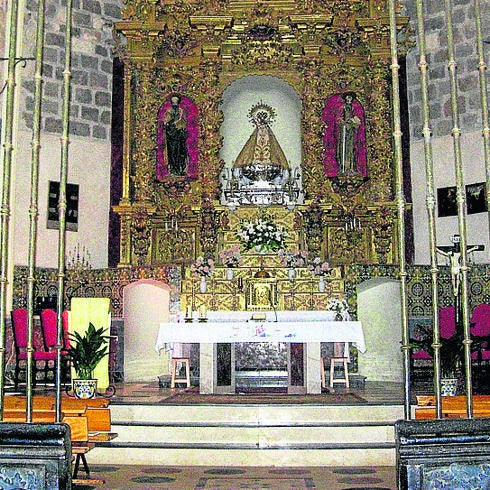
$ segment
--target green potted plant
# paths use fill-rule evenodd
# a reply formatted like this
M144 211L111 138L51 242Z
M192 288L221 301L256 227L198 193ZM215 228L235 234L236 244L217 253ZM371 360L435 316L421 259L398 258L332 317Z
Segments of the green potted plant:
M78 332L70 333L70 346L67 352L68 357L75 372L78 378L73 379L72 383L74 392L76 397L85 399L94 397L97 390L97 380L93 378L93 371L104 357L108 355L108 349L109 337L105 334L106 330L102 327L98 329L90 322L88 328L82 335Z

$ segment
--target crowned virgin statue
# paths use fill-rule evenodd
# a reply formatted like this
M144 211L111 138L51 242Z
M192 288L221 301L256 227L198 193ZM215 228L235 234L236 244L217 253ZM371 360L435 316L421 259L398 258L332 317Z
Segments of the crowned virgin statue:
M230 174L222 177L222 182L233 190L227 194L231 200L236 199L243 204L261 204L297 202L300 191L301 174L298 167L292 172L291 167L271 127L275 121L276 113L272 107L260 101L249 110L248 117L255 127L252 133L243 147L232 166Z

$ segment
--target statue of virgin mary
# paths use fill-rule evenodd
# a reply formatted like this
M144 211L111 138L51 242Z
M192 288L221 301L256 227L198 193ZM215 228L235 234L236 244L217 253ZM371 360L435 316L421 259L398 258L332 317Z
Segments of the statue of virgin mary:
M250 120L256 127L240 152L233 166L234 175L240 174L244 181L250 185L257 185L261 187L266 187L269 185L280 184L283 179L289 177L290 167L285 155L274 134L271 128L276 116L275 110L262 102L260 102L251 108L248 115Z
M276 113L272 107L260 101L249 109L248 118L255 127L252 133L239 153L231 167L223 169L220 178L223 192L222 197L222 203L233 207L244 204L264 205L275 204L284 204L288 206L293 206L297 203L302 202L301 173L300 167L291 167L271 127L275 121Z

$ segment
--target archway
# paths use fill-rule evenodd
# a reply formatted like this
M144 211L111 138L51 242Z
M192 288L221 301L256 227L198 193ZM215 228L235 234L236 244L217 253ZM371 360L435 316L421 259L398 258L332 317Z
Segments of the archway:
M168 357L159 355L154 349L160 322L169 322L169 309L170 295L169 286L156 280L144 279L130 284L124 288L123 297L124 337L124 382L149 381L154 381L158 376L168 372Z

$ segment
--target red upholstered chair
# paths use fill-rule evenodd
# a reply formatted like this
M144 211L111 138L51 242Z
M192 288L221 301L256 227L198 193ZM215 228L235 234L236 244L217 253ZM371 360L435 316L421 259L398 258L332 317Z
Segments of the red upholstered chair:
M51 309L44 309L41 313L41 328L43 336L45 350L56 355L57 333L57 313ZM63 315L63 347L61 353L61 378L63 382L69 379L69 363L67 355L67 348L69 348L68 323Z
M64 334L64 346L66 350L69 350L70 346L69 327L69 312L65 309L62 313L62 319Z
M472 314L471 321L471 334L474 339L481 341L480 349L472 353L472 359L480 362L484 361L486 362L490 361L490 305L486 304L481 304L476 306Z
M41 312L41 324L44 344L46 351L54 351L57 341L57 315L55 311L51 309L43 309Z
M455 306L447 306L449 307L442 308L439 313L439 320L440 334L441 338L448 339L454 335L456 329L455 314Z
M28 327L28 311L24 308L18 308L11 312L12 325L16 358L16 362L14 376L14 384L16 390L20 383L26 381L27 361L27 343L28 337L27 333ZM33 352L33 385L35 385L37 380L37 374L42 371L44 375L43 381L47 383L49 371L53 371L50 367L50 360L53 366L57 353L44 350L42 346L32 346L36 349ZM21 373L24 372L24 380L21 380Z
M455 310L454 306L447 306L449 307L442 308L439 313L439 318L440 338L450 338L454 334L456 329L455 318ZM432 355L423 349L417 349L412 352L412 361L421 360L427 360L432 359Z

